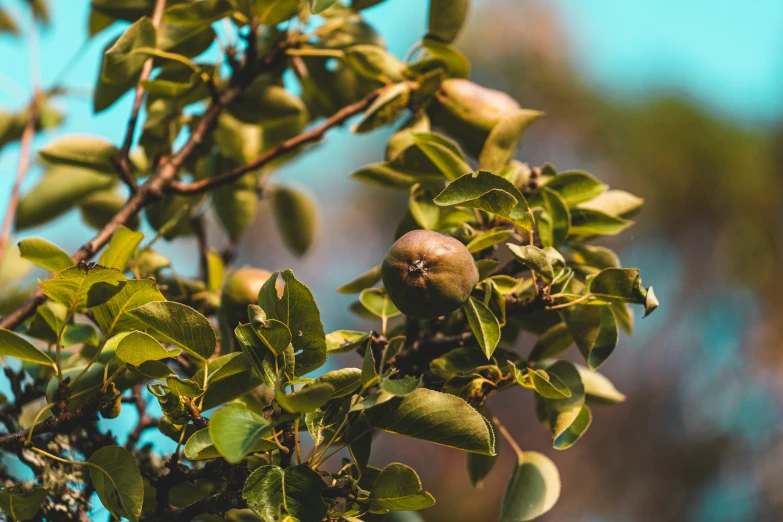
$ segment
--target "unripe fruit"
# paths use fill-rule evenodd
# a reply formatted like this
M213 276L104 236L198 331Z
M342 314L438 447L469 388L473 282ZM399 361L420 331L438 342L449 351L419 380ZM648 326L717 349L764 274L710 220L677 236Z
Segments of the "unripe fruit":
M428 111L433 126L443 129L454 138L473 156L477 158L490 132L502 117L520 109L520 105L512 98L503 92L485 88L467 80L461 79L451 79L443 82Z
M223 287L220 312L221 316L221 321L225 321L231 332L239 323L248 323L248 315L247 308L249 304L258 304L258 294L262 286L272 274L268 271L263 269L250 267L244 267L230 274Z
M406 315L422 319L436 318L447 314L459 307L468 300L472 291L478 283L478 272L471 254L463 244L454 238L436 232L423 230L415 230L405 234L393 244L382 264L382 278L386 289L393 303Z

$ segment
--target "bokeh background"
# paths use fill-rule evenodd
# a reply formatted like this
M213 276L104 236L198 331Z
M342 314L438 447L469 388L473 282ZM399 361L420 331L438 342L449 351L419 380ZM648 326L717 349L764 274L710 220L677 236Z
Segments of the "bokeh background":
M532 396L521 389L492 400L492 412L501 417L524 449L546 452L560 468L564 488L559 504L541 520L565 522L733 522L783 520L783 416L781 386L782 290L777 268L783 246L783 4L778 0L657 0L653 2L610 0L476 0L459 48L472 60L472 80L509 92L525 107L547 111L547 119L528 130L518 157L534 166L549 161L561 169L580 168L647 200L635 227L607 245L617 249L625 266L641 268L645 283L654 285L662 307L638 325L633 339L624 339L603 370L629 398L624 404L594 410L594 424L577 445L564 453L552 450L548 435L534 420ZM346 310L352 299L333 289L382 260L407 197L365 187L347 178L350 171L380 158L390 129L359 137L338 129L322 144L278 172L279 179L308 188L320 207L320 235L312 251L300 261L285 252L266 206L240 246L239 262L271 269L291 268L313 289L327 330L372 327ZM37 149L58 135L80 133L101 135L119 144L131 106L130 95L98 117L92 113L90 97L103 45L123 30L117 25L86 42L89 0L51 0L54 24L37 39L0 35L0 107L19 108L29 97L33 81L48 86L59 74L76 94L59 102L68 119L58 131L35 139ZM514 461L508 446L480 493L469 485L461 452L383 434L376 441L371 463L382 464L392 459L412 465L439 502L421 515L428 522L496 520L502 495ZM425 33L427 1L389 0L365 12L384 35L391 50L400 57ZM91 233L75 212L53 224L23 234L47 237L69 251L78 248ZM194 242L178 240L160 247L187 274L196 274ZM18 156L18 145L0 152L0 210L3 214ZM125 416L104 426L120 434L135 419ZM18 1L1 0L22 21L30 19ZM174 445L155 439L160 451L171 451ZM220 231L210 228L210 240L220 245ZM31 187L41 170L33 170L24 187Z

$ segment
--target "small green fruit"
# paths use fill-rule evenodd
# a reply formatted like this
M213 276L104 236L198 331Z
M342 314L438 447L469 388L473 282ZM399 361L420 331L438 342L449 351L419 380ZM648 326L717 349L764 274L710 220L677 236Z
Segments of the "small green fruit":
M423 230L415 230L405 234L393 244L382 265L382 278L386 289L394 305L406 315L422 319L439 317L452 312L468 300L472 291L478 283L478 273L472 256L464 245L456 239L436 232Z
M485 88L467 80L461 79L450 79L443 82L428 111L433 126L443 129L460 143L468 153L475 157L478 156L490 132L502 117L520 109L520 105L512 98L503 92Z
M258 304L258 294L262 286L272 274L268 271L263 269L250 267L244 267L232 273L223 285L220 312L221 320L231 332L239 324L248 322L247 306L251 304Z

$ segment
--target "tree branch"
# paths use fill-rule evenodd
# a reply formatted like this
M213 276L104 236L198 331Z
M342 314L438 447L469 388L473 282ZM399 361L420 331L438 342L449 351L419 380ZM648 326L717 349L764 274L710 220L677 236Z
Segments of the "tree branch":
M151 57L145 61L136 87L134 103L127 127L123 145L120 151L120 155L116 162L116 166L121 177L133 193L137 190L136 180L131 170L129 158L130 149L132 145L139 114L145 92L143 84L149 77L153 67L153 58ZM152 16L152 24L156 30L159 28L165 7L166 0L156 0Z
M351 117L364 111L380 94L384 88L375 91L359 102L347 106L337 112L321 124L311 130L298 135L282 143L262 154L252 161L233 170L205 179L188 183L184 183L177 181L172 182L169 188L171 192L182 194L193 194L206 192L219 186L236 180L246 173L259 168L282 155L309 143L319 141L329 129L342 124Z
M127 224L134 216L138 214L147 202L153 198L159 197L173 181L186 160L202 142L207 133L215 123L223 109L237 99L252 80L252 75L242 74L241 70L238 78L222 95L218 101L212 104L198 122L184 146L170 159L161 163L148 181L132 194L124 206L100 232L90 241L80 248L72 257L75 264L87 260L105 246L119 226ZM45 297L40 287L17 309L0 321L0 328L13 329L34 313L37 306L44 302ZM262 57L258 61L262 67L257 63L247 65L258 73L267 68L272 68L284 53L282 47Z
M20 189L23 182L29 169L31 161L31 148L39 112L39 100L40 94L36 91L34 94L28 110L28 118L21 139L21 144L18 165L15 179L9 199L0 233L0 263L2 263L11 233L12 223L14 219L20 198Z
M71 432L75 428L83 426L87 423L97 421L97 413L103 398L99 393L87 402L84 406L73 412L65 411L38 424L33 428L14 433L0 435L0 447L18 444L23 444L33 429L33 435L40 435L48 433L59 433L66 434Z

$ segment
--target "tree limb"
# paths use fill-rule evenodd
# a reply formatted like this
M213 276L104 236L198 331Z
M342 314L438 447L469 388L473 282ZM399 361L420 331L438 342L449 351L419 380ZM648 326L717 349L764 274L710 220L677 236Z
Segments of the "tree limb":
M146 203L152 199L160 196L173 181L184 163L202 142L205 136L215 123L222 110L237 99L252 80L252 75L239 73L238 78L221 96L219 100L211 105L191 132L189 139L177 153L167 161L161 162L147 182L131 195L123 207L101 231L71 256L75 264L90 258L107 244L118 227L126 224L139 213ZM44 302L45 296L39 287L20 307L0 321L0 328L13 329L34 313L37 306ZM259 59L259 63L250 64L247 66L257 72L274 66L283 54L280 48Z
M28 111L28 118L21 139L21 144L18 165L15 179L6 209L5 215L0 233L0 263L2 263L11 233L12 223L14 219L20 198L20 189L31 164L30 151L35 133L39 110L40 94L36 91L30 104Z
M134 193L137 189L136 180L131 170L129 158L130 149L132 145L139 114L145 91L143 84L150 76L153 66L154 59L151 57L144 62L142 69L135 91L134 103L128 123L124 140L119 156L116 161L116 166L120 176L123 180ZM151 20L152 24L156 30L159 28L165 7L166 0L156 0Z
M189 183L183 183L175 180L170 184L169 191L180 194L194 194L206 192L219 186L236 180L246 173L259 168L282 155L298 148L303 145L314 142L319 141L328 130L343 123L351 117L364 111L380 94L384 88L375 91L362 100L341 109L321 124L311 130L298 135L276 146L262 154L252 161L234 169L212 177Z

